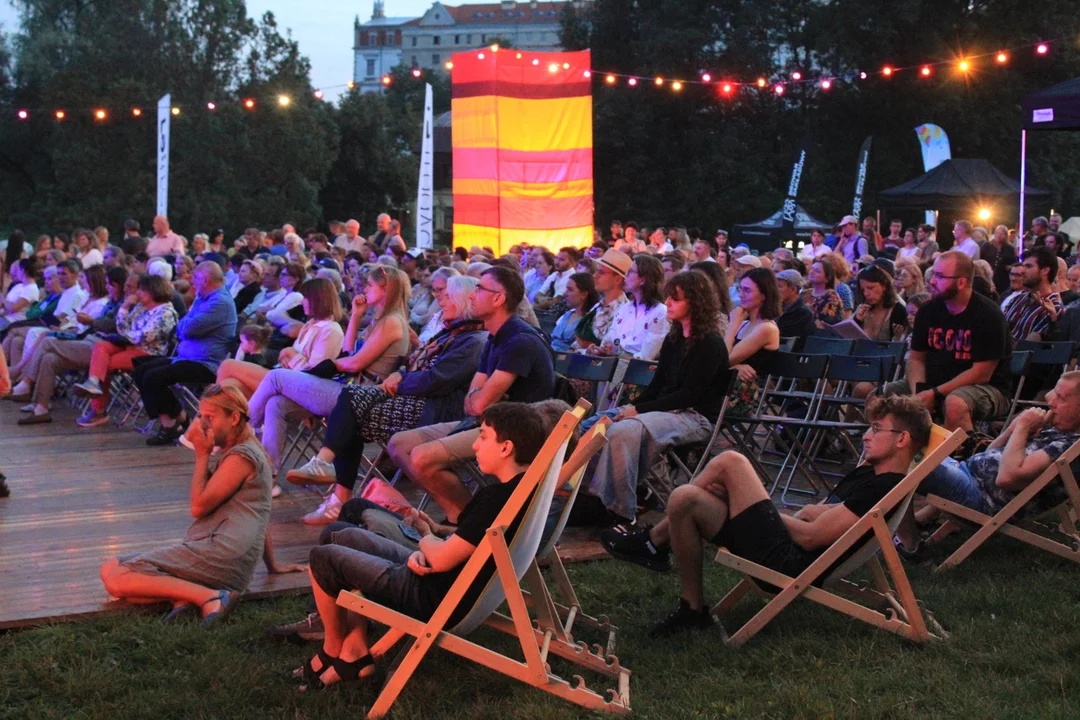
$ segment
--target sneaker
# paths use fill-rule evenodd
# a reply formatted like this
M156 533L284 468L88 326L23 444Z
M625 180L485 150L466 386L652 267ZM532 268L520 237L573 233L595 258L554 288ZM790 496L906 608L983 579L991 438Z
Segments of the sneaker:
M6 498L10 496L10 491L6 481L6 477L0 472L0 498Z
M85 414L77 419L76 422L80 427L87 428L99 426L109 422L109 418L107 414L103 412L99 413L90 408Z
M333 465L321 459L316 455L309 459L309 461L300 467L287 472L286 478L290 483L299 484L332 485L336 483L336 473Z
M31 413L17 420L17 425L23 426L30 425L52 423L52 418L49 412L41 413L31 412Z
M275 498L279 497L282 493L282 489L280 485L275 482L272 487L271 496Z
M146 444L151 447L171 445L175 444L184 434L184 429L180 423L176 423L171 427L161 426L157 433L146 440Z
M685 599L680 598L678 610L673 613L655 625L649 632L649 636L653 638L668 637L689 630L696 630L709 628L716 624L716 620L712 616L709 607L704 607L699 610L692 610Z
M342 505L336 494L332 492L316 510L310 513L306 514L303 518L304 523L310 525L324 525L332 523L338 519Z
M299 644L305 641L324 641L325 633L323 622L318 612L312 612L304 619L294 623L277 626L271 626L266 629L266 634L270 639L287 641L292 643Z
M97 378L91 377L84 382L75 384L73 387L75 394L81 397L99 397L103 395L103 391Z
M910 564L918 566L929 564L932 560L930 550L925 540L920 538L918 543L914 550L910 550L904 547L898 538L894 538L895 549L902 560Z
M36 403L30 403L20 407L18 411L25 413L33 412L36 406Z
M601 531L600 541L605 550L615 558L635 563L653 571L666 572L671 568L669 547L657 548L649 538L650 525L636 530L630 525L631 531L620 525Z

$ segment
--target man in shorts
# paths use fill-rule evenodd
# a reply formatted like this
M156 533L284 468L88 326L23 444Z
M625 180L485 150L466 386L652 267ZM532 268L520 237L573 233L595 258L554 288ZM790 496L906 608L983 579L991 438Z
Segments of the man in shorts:
M911 397L872 398L867 405L869 428L864 435L864 463L843 478L823 503L804 507L794 516L781 515L747 457L730 450L713 459L693 482L675 489L668 502L666 518L654 527L629 532L618 526L602 533L600 542L611 555L663 572L670 566L669 554L674 553L680 581L679 609L653 627L650 633L654 638L692 629L704 629L716 623L704 598L703 581L704 542L712 542L745 559L792 577L799 575L905 477L913 457L929 442L931 425L930 413Z

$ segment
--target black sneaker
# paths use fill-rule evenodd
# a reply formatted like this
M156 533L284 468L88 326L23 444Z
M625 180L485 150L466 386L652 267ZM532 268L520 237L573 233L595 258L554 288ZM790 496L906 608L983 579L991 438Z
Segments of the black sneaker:
M716 624L716 620L712 616L709 607L704 607L699 610L693 610L685 599L680 598L678 609L666 618L655 625L649 632L649 636L653 638L668 637L689 630L697 630L709 628Z
M2 473L0 473L0 498L5 498L10 496L10 491L6 482L6 476Z
M649 538L650 525L635 530L622 525L618 525L601 532L600 541L605 550L615 558L635 563L656 572L668 572L671 568L669 547L657 548Z
M910 564L918 566L929 564L932 560L931 554L926 542L924 539L920 539L915 549L911 550L904 547L899 538L894 538L895 549L902 560Z
M266 633L269 638L277 640L284 640L296 644L300 644L306 641L322 641L325 637L324 625L318 612L311 612L306 618L298 622L279 626L272 626L266 629Z
M154 447L159 446L174 445L184 433L184 426L178 422L171 427L161 426L156 435L146 439L146 445Z

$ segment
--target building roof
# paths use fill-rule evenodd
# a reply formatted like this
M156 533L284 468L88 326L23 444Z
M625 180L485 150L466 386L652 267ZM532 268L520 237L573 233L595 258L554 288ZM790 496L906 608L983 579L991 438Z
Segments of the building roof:
M391 26L395 27L404 25L412 21L418 20L418 18L412 17L393 17L389 18L383 17L381 18L374 18L366 22L360 24L359 27L364 29L373 28L378 28Z
M557 22L562 8L566 2L537 2L535 7L527 0L517 1L512 9L503 9L503 3L487 3L452 6L439 3L450 15L455 24L491 24L511 22L526 23L530 22L543 23ZM406 24L412 25L417 24L423 18L418 18Z

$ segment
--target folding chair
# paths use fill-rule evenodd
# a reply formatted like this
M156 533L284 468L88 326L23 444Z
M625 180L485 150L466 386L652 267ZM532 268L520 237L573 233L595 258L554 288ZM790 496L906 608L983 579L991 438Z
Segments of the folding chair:
M901 377L904 365L904 359L908 348L906 342L894 341L881 341L866 339L860 339L855 341L851 354L857 356L869 357L874 356L887 356L893 358L894 375L891 379L896 380Z
M821 354L839 356L851 354L854 345L854 341L849 339L828 337L827 336L809 335L805 340L802 348L800 352L810 354Z
M613 407L620 406L624 391L630 386L645 387L650 384L658 366L658 362L638 359L633 359L628 362L614 402Z
M541 535L558 481L568 439L578 420L573 411L564 414L491 527L432 616L426 623L369 601L356 592L342 591L337 598L338 604L373 621L388 625L390 629L372 648L373 656L382 656L407 634L415 638L389 677L367 715L370 719L384 716L433 645L586 708L628 714L630 710L629 689L630 670L623 668L615 657L605 658L583 647L558 640L553 626L559 620L548 617L540 622L546 629L534 628L519 584L534 562L540 546ZM586 687L578 675L571 683L554 674L547 661L550 654L618 680L610 700ZM484 623L517 638L525 661L519 661L463 637ZM497 569L478 600L459 623L447 630L447 622L460 605L465 592L488 560L493 559ZM525 513L513 540L508 545L504 530L524 508ZM494 611L506 600L510 610L509 617ZM540 616L546 612L543 604L535 608Z
M805 598L916 642L945 638L946 634L928 613L924 619L923 609L914 594L893 541L893 535L905 513L919 484L965 440L966 434L962 429L950 433L935 425L928 447L919 463L889 492L797 577L791 577L736 556L721 547L715 561L745 576L713 609L712 613L721 619L750 590L761 592L759 582L779 588L766 605L729 638L728 644L743 645L798 597ZM869 566L874 588L858 585L845 579L864 564ZM878 551L884 560L889 574L877 558ZM855 552L844 561L842 556L851 551Z
M1015 350L1032 352L1029 368L1025 374L1025 382L1029 379L1037 382L1045 381L1050 377L1055 377L1060 365L1060 372L1066 372L1074 351L1074 345L1073 341L1050 342L1023 340L1017 343ZM1025 407L1047 407L1046 402L1033 399L1017 399L1010 412L1016 412ZM1025 385L1024 391L1033 391L1032 398L1036 397L1040 391L1048 388L1036 386ZM1033 366L1049 366L1049 372L1044 368L1041 375Z
M561 371L568 379L583 381L591 383L591 401L598 401L601 394L613 378L618 367L619 359L615 357L601 357L579 354L570 354L565 369Z
M782 337L777 351L784 352L793 352L798 339L797 337Z
M927 503L946 514L947 519L930 538L929 543L936 543L960 527L963 521L979 527L958 549L936 568L936 572L956 567L995 533L1000 533L1075 562L1080 562L1080 535L1074 513L1080 509L1080 491L1071 465L1080 455L1080 441L1077 441L1011 501L995 515L990 516L933 495L927 495ZM1062 494L1051 496L1052 507L1041 512L1036 511L1034 519L1026 520L1020 516L1023 509L1041 493L1049 492L1051 483L1060 478L1062 485ZM1058 497L1063 498L1062 502L1054 502Z
M1004 421L1004 427L1008 427L1018 408L1023 401L1021 399L1028 373L1035 353L1029 350L1014 350L1010 358L1010 371L1014 378L1015 386L1013 396L1010 401L1009 411Z

